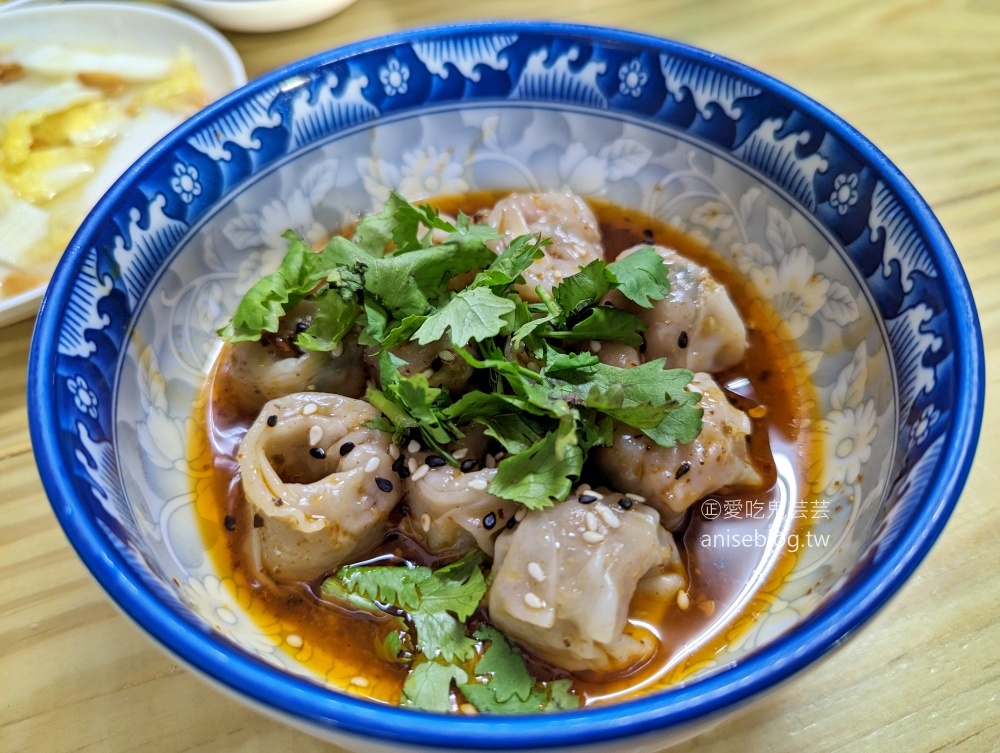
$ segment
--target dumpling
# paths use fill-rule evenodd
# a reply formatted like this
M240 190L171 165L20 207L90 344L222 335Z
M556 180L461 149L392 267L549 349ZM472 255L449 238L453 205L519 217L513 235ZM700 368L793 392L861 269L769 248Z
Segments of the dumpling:
M389 349L393 355L405 361L406 365L399 368L399 373L405 378L421 372L427 375L430 386L443 388L453 393L460 393L470 389L469 380L475 370L463 358L454 352L449 339L444 338L422 346L412 339ZM379 358L380 348L376 346L367 348L365 362L374 383L379 384Z
M352 397L360 397L365 393L367 376L363 367L361 352L355 336L349 334L335 351L325 352L299 349L292 342L296 330L308 327L315 307L310 303L302 303L283 317L279 331L258 341L237 342L230 347L225 367L235 404L240 410L253 414L259 411L266 402L281 396L306 389Z
M496 497L486 491L496 473L496 468L485 467L486 442L482 430L474 428L466 437L447 449L459 453L461 465L456 468L443 463L443 459L424 450L410 455L406 462L412 462L406 473L407 504L410 530L430 551L436 553L450 552L461 553L477 547L492 557L496 537L513 517L519 503Z
M390 434L364 426L380 414L367 402L331 394L296 393L268 402L242 441L237 457L245 495L254 516L253 546L262 569L278 582L307 581L325 573L377 542L386 533L388 516L403 495L402 485L391 469L397 451L392 444Z
M517 286L517 291L524 300L539 301L535 288L540 285L549 290L590 262L603 258L604 253L598 221L592 211L582 198L573 194L553 191L545 193L514 193L498 202L485 219L503 238L494 249L499 254L516 237L527 234L550 238L553 243L543 248L544 257L535 261L524 273L525 284Z
M729 403L721 389L707 373L697 373L688 388L703 395L698 405L704 409L703 427L699 435L689 443L665 447L658 445L641 432L620 424L615 425L612 446L596 450L592 455L597 467L614 487L639 494L661 514L664 526L673 529L682 521L685 511L695 502L708 494L738 485L759 485L763 479L749 458L748 439L752 429L749 417Z
M715 373L730 367L742 360L747 346L746 327L726 289L703 267L687 259L672 249L654 244L653 248L664 260L669 268L670 291L666 298L655 302L651 308L642 308L628 301L615 290L608 295L610 302L635 314L646 324L644 357L647 361L665 356L668 367ZM642 244L623 251L619 258L623 258L650 244Z
M531 652L554 665L573 672L624 669L648 659L656 649L655 637L628 624L629 606L640 582L647 578L656 579L656 590L668 598L685 585L687 579L673 537L661 526L657 511L610 491L582 489L568 499L544 510L528 512L516 527L505 531L497 538L492 583L487 600L490 622Z

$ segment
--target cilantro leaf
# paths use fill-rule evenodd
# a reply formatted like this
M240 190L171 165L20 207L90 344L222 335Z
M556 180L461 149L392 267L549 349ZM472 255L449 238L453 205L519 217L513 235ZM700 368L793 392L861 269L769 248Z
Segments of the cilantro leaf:
M536 260L543 256L542 248L552 242L547 239L544 240L537 236L522 235L515 238L487 268L477 274L469 287L506 287L518 281L523 281L522 273Z
M527 451L542 439L547 431L546 425L536 418L524 413L515 413L479 418L479 422L486 426L485 433L499 442L507 453L514 455Z
M475 550L454 563L434 571L429 581L421 585L421 609L429 611L451 611L462 621L469 618L478 606L486 592L487 585L480 566L483 560L482 551Z
M641 430L661 446L690 442L701 430L703 410L696 407L701 395L684 389L694 375L686 369L665 369L666 360L662 358L634 367L625 369L601 363L587 368L563 372L560 379L545 377L543 388L553 400L559 398L569 403L586 405L591 395L611 394L615 390L621 390L621 407L626 408L644 405L655 407L667 404L670 410L657 426Z
M545 370L546 375L564 371L585 368L596 365L600 362L596 354L585 351L577 353L557 353L554 358L548 361Z
M469 661L474 657L476 642L466 634L464 623L479 605L487 590L487 584L481 568L483 554L477 550L468 554L453 564L433 571L425 567L373 566L344 566L324 582L321 592L335 597L343 591L385 604L391 604L407 612L416 632L415 646L428 658L441 657L448 661Z
M490 626L483 626L474 633L475 637L490 644L476 665L475 670L476 675L491 675L489 685L497 700L504 702L515 696L523 701L527 700L535 683L533 678L528 670L520 653L511 645L500 631Z
M571 692L573 682L569 679L559 679L546 684L549 692L549 698L547 704L543 707L542 711L555 710L570 710L579 708L581 701L580 697Z
M396 210L393 216L395 224L392 230L392 239L396 246L396 253L404 253L425 248L430 245L428 236L435 229L451 233L456 230L455 226L442 218L436 209L428 205L415 206L404 202ZM427 234L422 238L419 233L422 226Z
M495 496L520 502L530 509L543 509L567 497L574 482L580 478L584 457L577 440L575 423L569 415L559 422L558 430L549 433L526 450L504 459L498 464L496 473L488 488L489 492Z
M263 332L276 332L286 311L302 300L325 279L320 256L291 230L282 235L289 241L289 247L279 267L273 272L257 281L245 295L237 307L232 318L219 332L221 336L233 342L259 340Z
M404 683L401 700L401 705L430 711L447 712L452 710L451 692L452 682L461 685L468 681L468 675L462 668L448 664L442 664L436 661L425 661L414 667L409 673Z
M552 295L564 313L566 319L570 319L586 308L595 304L612 289L612 283L606 272L606 266L603 260L598 259L593 261L584 267L578 272L562 280L560 284L552 289Z
M641 333L647 329L645 323L635 315L611 306L596 306L589 309L588 313L569 330L543 332L545 337L575 340L611 340L618 341L637 349L643 345L643 339Z
M467 636L464 624L447 611L434 612L422 608L409 613L415 627L417 648L426 656L430 658L440 657L447 661L470 661L475 655L476 641Z
M473 341L481 341L498 335L506 324L505 317L514 311L515 305L513 301L496 295L488 288L484 287L466 289L456 294L446 305L427 317L414 334L414 339L423 346L442 338L446 330L451 329L451 342L463 344Z
M380 258L384 255L388 244L392 240L397 221L396 216L400 209L410 205L397 191L392 191L385 204L379 212L365 216L357 225L353 238L354 244L367 255Z
M352 329L360 312L357 304L352 300L344 300L335 289L328 289L312 298L316 305L313 323L306 330L298 335L295 343L306 349L318 351L333 351Z
M645 247L608 265L607 270L618 289L625 297L644 308L652 307L653 301L663 299L669 291L668 269L662 257L651 247Z
M347 566L341 568L330 578L325 581L322 588L331 595L337 594L337 587L334 583L327 586L327 581L334 581L351 593L355 593L377 602L394 605L402 609L407 610L419 608L421 599L419 590L420 584L427 582L431 577L431 569L424 567L372 566Z

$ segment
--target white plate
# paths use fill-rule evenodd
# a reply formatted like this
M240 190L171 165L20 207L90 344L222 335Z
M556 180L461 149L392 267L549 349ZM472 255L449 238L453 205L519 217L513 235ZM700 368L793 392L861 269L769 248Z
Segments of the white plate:
M75 2L8 9L1 4L0 46L36 39L48 43L83 44L100 48L104 46L118 50L175 55L183 48L188 51L199 71L210 99L214 100L247 82L246 72L239 55L221 34L203 22L179 11L160 6L112 2ZM37 310L45 291L45 284L9 298L0 299L0 327L32 316Z

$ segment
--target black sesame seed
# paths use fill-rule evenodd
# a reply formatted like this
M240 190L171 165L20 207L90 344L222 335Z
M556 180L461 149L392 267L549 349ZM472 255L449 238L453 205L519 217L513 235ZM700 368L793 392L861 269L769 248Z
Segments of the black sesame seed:
M227 531L231 532L235 530L236 526L236 519L230 515L226 515L224 519L224 525Z
M376 477L375 482L379 489L387 494L393 490L393 485L391 481L387 479L380 477Z
M686 331L682 331L678 338L678 348L685 349L688 345L688 335Z
M391 466L391 470L392 470L403 479L409 477L410 473L408 466L406 464L406 459L404 455L400 454L395 460Z
M685 461L684 460L678 468L675 474L675 479L680 479L690 471L691 466L689 462Z
M483 521L483 525L486 530L492 530L496 525L497 520L496 516L494 512L490 512L484 517Z
M270 427L274 427L277 423L277 419L278 419L277 415L270 415L267 419L267 425Z
M582 504L590 504L596 501L597 497L593 495L589 494L584 494L579 496L578 501Z
M326 458L326 453L322 448L318 447L314 447L309 450L310 454L313 458L321 460Z
M446 463L445 459L438 455L433 454L426 457L425 461L426 465L430 466L432 468L443 467Z
M263 518L259 514L255 514L253 520L253 527L258 528L263 527L264 523Z
M622 496L618 501L618 504L621 509L626 510L630 510L633 506L633 500L627 497Z
M340 456L344 456L348 454L354 449L355 445L353 442L346 442L340 446L339 451Z
M507 520L506 527L508 530L512 530L517 526L518 522L515 517L511 517L511 518Z
M464 473L466 473L474 471L478 465L478 460L474 458L470 458L462 462L460 466L460 470Z

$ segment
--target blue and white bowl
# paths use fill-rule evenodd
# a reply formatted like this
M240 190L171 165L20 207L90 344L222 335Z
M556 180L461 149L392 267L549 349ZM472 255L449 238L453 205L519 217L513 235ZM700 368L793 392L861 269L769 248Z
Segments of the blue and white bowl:
M953 248L925 203L893 165L849 125L800 93L752 69L679 43L613 30L543 23L500 22L407 32L317 55L257 80L196 116L146 154L111 190L79 231L52 281L37 323L30 369L32 439L51 503L75 548L104 588L132 619L177 659L252 704L352 749L540 749L563 747L652 750L741 705L814 662L865 623L908 578L944 527L966 477L980 428L984 385L981 337L971 295ZM772 302L815 388L817 418L810 430L826 450L824 470L808 492L827 503L813 530L831 543L803 550L794 570L762 595L768 611L717 662L679 685L615 705L555 715L446 717L378 705L350 695L335 676L318 679L280 648L280 627L252 618L252 598L214 570L199 528L189 444L192 405L219 344L215 332L252 280L278 263L287 227L312 240L382 202L393 187L416 198L482 189L568 189L646 212L704 238Z

